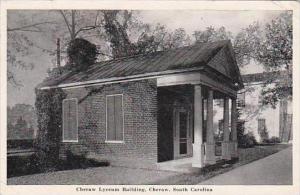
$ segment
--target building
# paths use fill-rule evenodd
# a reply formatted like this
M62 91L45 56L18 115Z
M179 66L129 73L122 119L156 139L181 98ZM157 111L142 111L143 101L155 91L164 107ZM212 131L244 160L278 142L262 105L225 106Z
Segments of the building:
M267 72L251 74L247 74L242 76L245 88L238 93L238 106L241 110L241 120L245 121L245 128L248 132L252 132L255 136L258 141L262 141L273 136L279 137L281 142L291 142L292 138L292 100L286 99L281 100L275 107L262 105L261 99L261 91L264 87L264 83L269 79L272 79L272 83L281 82L287 78L287 72L283 71L276 72Z
M37 87L42 90L48 90L54 88L62 88L68 97L63 101L63 122L60 154L63 158L67 150L77 153L89 152L108 158L122 162L130 162L136 166L140 164L155 164L159 162L192 157L192 167L203 167L207 165L214 164L220 159L229 160L237 157L236 110L236 102L237 92L243 88L243 84L230 41L220 41L211 43L198 44L173 50L164 51L101 62L91 65L86 71L66 73L57 78L45 81ZM223 131L220 150L221 156L216 157L216 138L214 130L214 105L217 101L223 108L222 121Z

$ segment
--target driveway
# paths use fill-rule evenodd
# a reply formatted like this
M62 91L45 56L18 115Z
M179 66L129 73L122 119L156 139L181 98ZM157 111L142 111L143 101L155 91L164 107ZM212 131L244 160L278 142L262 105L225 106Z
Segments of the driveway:
M245 165L232 170L223 174L219 175L200 183L200 185L222 185L226 184L235 185L260 185L258 184L267 185L292 185L292 147L283 150L279 152L264 158Z

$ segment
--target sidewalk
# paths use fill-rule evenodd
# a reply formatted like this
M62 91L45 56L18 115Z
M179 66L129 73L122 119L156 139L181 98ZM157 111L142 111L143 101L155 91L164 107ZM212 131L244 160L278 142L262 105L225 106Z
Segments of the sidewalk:
M292 147L283 150L279 152L262 159L253 162L237 168L223 174L219 175L200 183L200 185L222 185L226 184L233 185L260 185L258 184L265 185L292 185Z

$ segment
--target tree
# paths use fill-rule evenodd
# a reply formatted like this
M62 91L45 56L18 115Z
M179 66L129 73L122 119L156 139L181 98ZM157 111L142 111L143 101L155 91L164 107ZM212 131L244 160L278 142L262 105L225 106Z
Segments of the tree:
M239 40L243 40L247 43L247 47L246 49L253 52L249 52L249 57L251 57L259 63L263 65L266 71L281 71L281 77L278 83L278 78L273 77L268 79L264 84L263 89L261 94L263 97L262 101L263 105L270 105L274 108L280 99L290 99L292 96L292 12L286 11L281 14L263 27L260 26L257 22L245 29L240 34ZM277 81L274 85L274 82L277 78Z
M265 38L262 43L257 54L259 62L263 64L268 71L284 71L283 73L284 75L282 79L273 86L272 81L276 78L269 79L265 84L262 93L263 97L264 95L263 103L275 107L277 103L280 99L292 99L292 56L293 52L292 47L292 12L288 11L283 13L278 17L273 20L265 26Z
M77 38L71 41L70 40L69 46L67 50L69 61L68 65L72 68L78 70L83 70L89 66L95 63L96 59L97 51L96 45L95 45L84 39Z
M256 26L252 26L250 25L249 29L239 32L235 37L232 32L228 31L225 27L215 28L211 26L202 31L200 30L196 31L195 30L193 35L195 39L196 43L205 43L224 40L231 40L232 44L233 44L233 48L235 55L236 60L239 67L242 67L248 64L253 57L253 47L251 47L251 43L253 38L252 34L253 28L256 28Z
M7 64L8 62L7 78L8 82L14 86L18 87L22 86L21 82L17 79L14 72L16 68L21 69L29 70L33 68L34 64L25 59L34 53L34 48L41 48L40 44L36 41L33 37L38 34L42 34L44 31L44 27L48 25L53 24L53 21L39 17L36 17L36 13L33 13L31 18L30 18L20 11L16 11L12 12L8 11L7 42Z
M17 136L22 136L24 135L24 132L26 132L28 127L28 125L26 121L21 117L20 116L16 123L14 127L14 131L16 132ZM21 137L17 137L19 138Z
M172 49L188 45L191 43L190 37L188 36L183 28L176 29L172 32L168 32L165 26L158 24L152 26L143 23L137 19L138 12L130 11L126 10L122 11L116 10L110 11L103 11L104 17L104 28L108 39L106 39L110 42L112 53L113 58L117 58L126 56L130 56L140 54L144 54L153 52L161 50Z
M231 32L226 30L226 28L222 26L222 27L215 29L214 27L210 26L211 27L207 27L204 31L198 30L200 31L195 31L193 35L196 41L196 42L200 43L204 43L216 41L223 40L232 40L233 38L233 36Z

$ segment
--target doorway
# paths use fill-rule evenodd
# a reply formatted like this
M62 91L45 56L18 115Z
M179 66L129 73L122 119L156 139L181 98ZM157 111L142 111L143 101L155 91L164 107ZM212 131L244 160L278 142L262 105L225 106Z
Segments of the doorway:
M188 109L182 108L174 108L173 120L173 124L174 152L174 159L175 159L192 156L192 133L191 128L192 130L191 119L191 113Z

